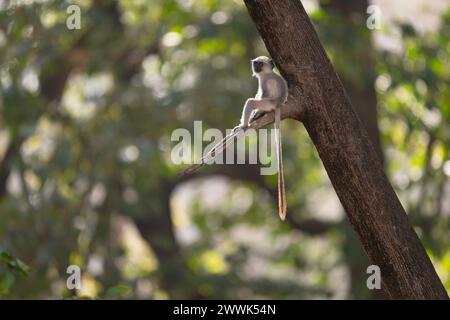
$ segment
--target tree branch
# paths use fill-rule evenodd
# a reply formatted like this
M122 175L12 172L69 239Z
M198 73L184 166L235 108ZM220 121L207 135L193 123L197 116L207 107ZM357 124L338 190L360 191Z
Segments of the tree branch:
M289 90L289 95L288 100L285 105L281 109L281 119L290 118L300 120L302 116L305 109L304 105L299 98L298 94L290 93L294 90ZM274 122L274 112L269 112L264 114L260 117L252 121L248 126L243 128L244 132L250 129L259 129L264 127ZM202 158L197 162L190 165L182 171L178 173L178 177L182 177L193 173L201 168L206 165L209 161ZM221 151L223 152L216 151L215 147L209 152L214 151L215 154L214 157L222 153L226 150ZM222 141L226 140L234 135L229 133Z

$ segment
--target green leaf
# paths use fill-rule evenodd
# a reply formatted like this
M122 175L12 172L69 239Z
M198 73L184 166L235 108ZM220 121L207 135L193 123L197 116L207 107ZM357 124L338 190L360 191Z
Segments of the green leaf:
M117 285L115 286L110 288L103 294L103 298L106 299L117 299L122 297L132 290L131 289L129 286L123 285Z
M1 262L5 263L10 270L15 274L21 276L27 276L29 273L31 269L24 263L20 260L16 258L15 258L9 253L1 250L0 255L0 262Z

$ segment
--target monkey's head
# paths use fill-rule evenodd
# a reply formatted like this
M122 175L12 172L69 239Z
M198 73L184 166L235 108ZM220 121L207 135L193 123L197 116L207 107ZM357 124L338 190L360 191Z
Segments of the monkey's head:
M264 73L268 73L273 72L273 70L275 66L272 60L269 58L265 56L260 56L250 61L251 62L253 74L257 76L259 74Z

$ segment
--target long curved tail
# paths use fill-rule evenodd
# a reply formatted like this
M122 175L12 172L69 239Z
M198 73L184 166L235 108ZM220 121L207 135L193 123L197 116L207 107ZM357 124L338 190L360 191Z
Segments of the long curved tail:
M282 153L282 145L280 124L281 120L281 112L279 106L275 110L275 120L274 124L276 133L276 152L277 156L278 176L278 197L279 215L281 220L285 220L287 212L287 208L285 190L285 185L283 167L282 158L283 160Z

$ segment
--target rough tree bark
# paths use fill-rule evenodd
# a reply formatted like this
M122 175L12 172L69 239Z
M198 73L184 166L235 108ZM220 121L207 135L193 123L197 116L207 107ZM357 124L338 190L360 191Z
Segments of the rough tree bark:
M341 34L338 33L334 41L339 42L344 37L352 37L358 34L358 46L352 46L345 49L349 54L350 59L358 59L352 61L364 61L364 64L355 67L360 76L356 83L355 78L349 76L343 71L341 76L340 70L336 70L353 105L355 112L361 121L376 152L380 158L384 163L384 158L380 138L380 133L378 125L377 99L374 85L376 76L372 42L371 39L371 30L368 29L363 21L366 16L366 11L369 4L367 0L332 0L334 1L322 0L321 5L325 11L335 16L338 16L340 21L344 20L343 25L351 33Z
M304 101L296 110L287 110L285 114L303 122L317 150L331 181L352 225L372 263L380 266L382 278L382 286L392 299L448 299L448 296L406 214L383 170L381 163L368 138L367 134L356 115L344 89L329 60L320 42L308 16L299 0L243 0L267 48L284 78L289 82L291 101ZM265 116L264 123L271 119Z
M369 5L369 0L320 0L320 6L332 19L324 19L318 22L318 33L320 38L321 31L331 33L333 39L330 45L337 44L333 49L337 55L342 54L347 57L341 66L336 65L335 69L353 105L355 111L367 132L369 139L377 154L384 165L384 156L382 148L378 123L377 98L374 84L376 78L374 50L371 37L372 31L366 27L365 20L367 16L366 10ZM349 273L351 297L378 299L384 299L388 296L381 290L369 290L366 285L367 276L366 271L369 261L355 234L350 226L345 225L342 243L342 251L343 257L347 262ZM357 43L350 45L355 37L359 37ZM355 64L354 61L364 61L364 64ZM345 70L351 65L351 71ZM336 22L340 26L335 26Z

